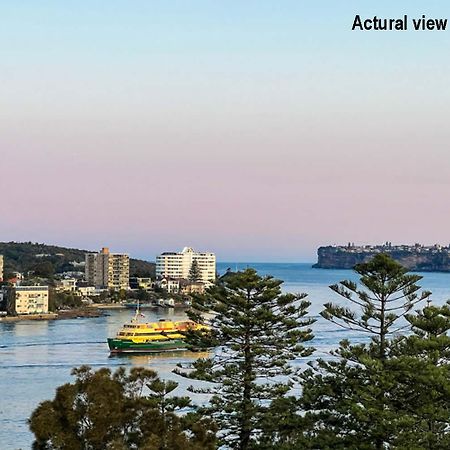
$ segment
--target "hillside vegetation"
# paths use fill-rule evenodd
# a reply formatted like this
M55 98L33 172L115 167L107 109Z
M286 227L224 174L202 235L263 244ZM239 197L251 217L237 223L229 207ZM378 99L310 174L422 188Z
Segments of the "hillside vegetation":
M44 244L28 242L0 242L0 255L4 255L4 273L7 275L14 271L25 273L29 271L33 271L38 275L45 277L53 276L54 274L69 271L83 271L84 268L76 265L84 261L87 250L76 249ZM155 276L155 264L147 261L130 258L130 276L140 276L142 277Z

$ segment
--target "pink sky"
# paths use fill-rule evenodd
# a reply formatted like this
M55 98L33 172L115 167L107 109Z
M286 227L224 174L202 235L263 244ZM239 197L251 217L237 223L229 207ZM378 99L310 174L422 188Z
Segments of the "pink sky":
M285 13L264 22L267 33L242 46L228 40L246 37L253 28L219 29L189 28L186 21L175 40L172 27L151 37L145 23L129 28L123 41L106 24L100 42L86 38L86 30L74 28L76 22L36 22L37 31L47 31L40 44L12 40L0 67L0 148L2 159L0 181L3 197L0 224L0 241L29 240L93 249L106 246L152 260L157 252L179 249L186 245L216 252L221 261L313 261L318 245L355 243L450 243L448 203L450 185L448 57L448 37L426 36L356 37L330 15L328 39L315 28L302 29L291 19L283 29ZM17 36L31 24L27 21L15 23ZM193 40L187 50L181 44L184 38ZM214 39L211 48L205 48L209 35Z

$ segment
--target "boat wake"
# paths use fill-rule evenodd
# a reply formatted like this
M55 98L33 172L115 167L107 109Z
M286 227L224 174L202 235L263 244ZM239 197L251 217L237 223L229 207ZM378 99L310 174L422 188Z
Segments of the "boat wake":
M9 345L0 345L0 349L24 348L35 347L49 346L51 347L56 346L75 345L98 344L104 344L104 341L82 341L76 342L78 341L55 342L45 341L47 342L24 343L20 343Z

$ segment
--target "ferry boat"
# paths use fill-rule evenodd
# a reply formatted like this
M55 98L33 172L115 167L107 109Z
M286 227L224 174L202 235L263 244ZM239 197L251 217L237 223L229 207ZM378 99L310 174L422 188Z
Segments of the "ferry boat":
M133 319L119 330L115 338L108 338L108 344L111 354L130 353L152 353L185 350L188 346L185 340L185 332L189 330L206 330L210 327L187 320L174 322L169 320L161 319L157 322L140 322L139 318L143 316L138 306L136 313Z

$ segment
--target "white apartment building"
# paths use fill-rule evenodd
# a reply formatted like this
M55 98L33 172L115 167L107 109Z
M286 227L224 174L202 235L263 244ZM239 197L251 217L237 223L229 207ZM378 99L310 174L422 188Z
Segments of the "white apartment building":
M16 286L12 291L15 312L19 315L24 314L43 314L48 313L48 308L49 290L48 286Z
M108 248L104 248L98 253L92 253L86 254L85 261L85 276L87 283L100 289L112 289L117 290L124 289L128 289L129 285L129 255L123 254L110 253Z
M77 280L74 278L63 278L65 279L57 280L56 283L56 290L60 292L75 292L76 290L77 284Z
M206 252L195 252L191 247L185 247L180 253L172 252L164 252L156 257L156 277L169 277L177 279L181 278L188 279L193 260L197 262L201 275L200 281L207 283L216 281L216 258L214 253Z
M3 275L4 277L3 270L4 266L3 259L3 255L0 255L0 281L3 281Z

